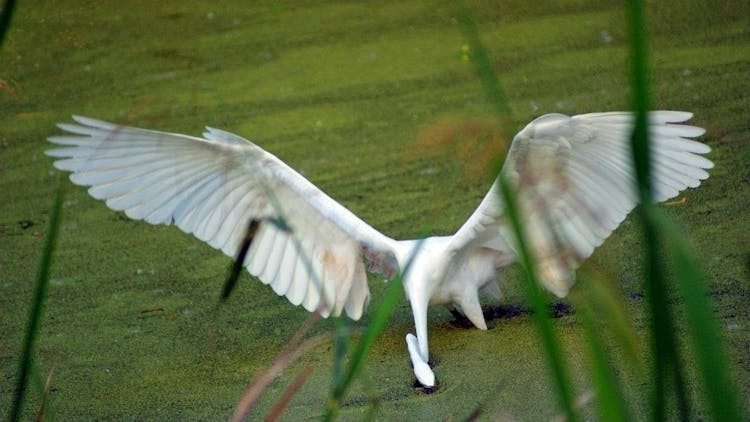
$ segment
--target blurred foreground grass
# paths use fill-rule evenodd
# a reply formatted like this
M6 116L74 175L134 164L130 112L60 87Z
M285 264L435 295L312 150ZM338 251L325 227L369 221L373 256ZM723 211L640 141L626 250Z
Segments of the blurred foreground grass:
M0 330L0 413L9 406L33 280L57 177L43 151L54 124L75 112L138 126L196 134L207 124L238 132L273 152L376 227L399 239L423 234L426 227L443 234L454 231L479 202L489 185L488 179L472 177L471 154L458 163L451 154L421 154L416 138L440 119L493 113L469 60L454 7L445 3L308 3L301 7L269 3L250 8L241 2L216 5L169 2L83 2L79 4L40 3L19 5L0 57ZM307 315L245 275L227 305L215 308L229 259L173 228L155 228L120 217L76 187L68 193L36 361L38 379L53 369L49 412L61 419L222 419L228 416L252 374L269 364ZM695 243L710 282L710 290L742 399L750 393L749 253L750 157L748 114L750 107L750 34L747 5L736 1L710 7L688 1L651 6L651 106L696 112L695 123L709 129L704 140L714 148L712 177L701 188L684 193L685 203L665 207ZM381 418L464 418L481 406L485 415L531 420L551 417L559 411L530 317L490 320L488 333L453 328L447 311L431 311L430 335L442 389L434 396L415 395L402 335L413 327L408 303L402 300L364 368L369 383L358 383L345 401L341 416L356 419L369 409L371 397L378 397ZM537 115L549 112L577 113L629 108L625 15L620 6L570 0L543 7L520 2L474 3L470 6L518 126L504 129L510 134ZM647 338L639 233L629 219L585 265L613 279L639 334ZM333 341L329 341L301 358L316 369L289 407L289 419L321 416L329 389ZM576 395L589 391L584 331L576 314L557 319L553 324L568 357ZM628 399L645 395L636 370L617 366ZM261 399L258 415L264 414L297 371L284 374ZM509 303L522 304L517 273L505 275ZM371 308L378 306L384 286L373 279ZM629 400L638 419L645 416L639 400ZM40 400L32 394L25 409L34 414ZM683 316L677 315L677 331L687 332ZM332 324L325 321L316 332L330 332Z

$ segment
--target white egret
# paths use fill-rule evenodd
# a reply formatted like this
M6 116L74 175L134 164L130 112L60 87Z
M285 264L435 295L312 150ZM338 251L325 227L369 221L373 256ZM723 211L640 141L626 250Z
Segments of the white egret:
M209 127L202 138L128 127L76 116L75 123L58 125L69 134L48 138L60 147L47 151L58 169L71 172L71 182L90 187L88 193L131 218L154 224L173 224L234 258L252 220L256 226L253 240L243 262L248 271L292 303L327 316L345 313L354 320L360 319L369 297L366 271L377 273L389 279L410 266L403 276L405 292L413 311L416 335L407 334L406 341L416 377L425 387L435 386L435 375L428 364L427 307L436 304L455 306L479 329L487 330L478 295L481 290L499 299L498 271L516 261L516 248L496 182L464 225L454 235L415 240L395 240L378 232L270 153L241 137ZM599 246L637 204L629 140L634 117L625 111L567 116L553 113L537 118L515 136L501 171L515 190L531 250L538 263L541 283L556 296L565 296L574 281L574 270ZM703 129L682 123L693 117L688 112L658 111L649 114L654 198L658 201L669 199L688 187L697 187L714 164L703 156L711 148L691 139L705 133Z

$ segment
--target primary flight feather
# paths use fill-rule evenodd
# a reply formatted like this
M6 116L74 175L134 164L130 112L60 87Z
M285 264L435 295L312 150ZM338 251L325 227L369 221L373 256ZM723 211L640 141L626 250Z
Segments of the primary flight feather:
M417 379L428 388L435 385L434 375L428 364L427 307L436 303L457 307L478 328L487 329L477 294L481 290L499 299L498 272L516 260L515 243L496 181L473 214L454 235L414 240L395 240L375 230L276 157L242 137L208 127L202 138L123 126L74 115L74 123L58 124L68 134L48 138L60 147L48 150L56 168L71 172L70 180L89 189L89 194L130 217L154 224L173 224L231 257L236 257L251 222L256 224L254 236L243 262L248 271L292 303L326 316L344 313L355 320L361 317L369 297L367 271L391 278L400 273L414 316L416 335L407 335L407 345ZM541 282L550 292L563 297L574 283L574 271L610 234L637 204L630 142L634 116L626 111L577 115L548 114L535 119L514 137L501 172L516 193L531 251L538 262ZM657 202L672 198L688 187L697 187L714 164L703 156L711 148L693 139L705 133L703 129L683 123L693 116L687 112L658 111L649 113L652 160L652 188Z

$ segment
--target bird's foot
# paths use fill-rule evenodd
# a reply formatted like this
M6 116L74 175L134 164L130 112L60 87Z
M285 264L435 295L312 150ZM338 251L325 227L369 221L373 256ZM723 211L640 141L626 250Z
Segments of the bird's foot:
M413 388L418 392L425 394L431 394L437 391L438 390L438 386L437 385L433 386L429 386L429 387L424 385L418 380L415 379L413 384Z
M406 341L413 368L419 387L414 387L428 394L434 392L437 388L434 374L428 363L420 355L417 337L410 333L406 335Z

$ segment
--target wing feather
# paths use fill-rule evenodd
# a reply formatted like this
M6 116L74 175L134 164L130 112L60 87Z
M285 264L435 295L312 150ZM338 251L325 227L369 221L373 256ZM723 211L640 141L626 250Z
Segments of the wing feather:
M306 293L301 305L307 310L311 312L315 311L317 309L320 302L322 285L322 279L323 275L321 270L320 257L318 256L311 259L312 275L312 282L307 284Z
M542 282L551 292L564 296L574 281L573 272L617 227L637 203L634 172L630 148L630 137L633 125L633 115L627 111L585 114L571 117L559 114L541 116L525 127L514 139L502 170L503 175L510 181L517 195L527 237L539 263ZM652 158L652 183L655 200L662 201L672 198L688 187L696 187L709 176L708 171L714 164L702 155L710 153L710 147L692 139L705 133L704 129L683 123L692 117L691 112L657 111L649 114ZM514 241L507 239L510 229L503 213L504 206L497 193L499 189L496 182L478 208L455 235L450 246L456 251L482 246L500 245L502 252L514 254Z
M394 250L396 242L373 229L274 156L239 136L208 127L202 138L128 127L74 115L74 123L62 123L57 126L68 134L48 138L56 147L48 151L58 169L70 172L73 183L89 187L91 196L105 201L109 207L153 224L173 224L234 258L251 220L261 222L244 262L249 272L295 304L311 311L321 308L324 315L346 313L355 319L360 317L369 295L363 261L378 258L368 267L391 278L399 269Z
M268 254L263 271L257 274L258 278L267 284L271 284L274 280L277 274L279 267L282 253L286 245L287 235L283 232L275 228L274 233L273 242L269 242Z
M312 271L308 268L309 262L306 256L301 259L298 259L295 266L294 277L291 282L286 295L290 302L296 306L301 305L307 293L308 285L311 285L308 281L309 275Z
M290 239L287 239L281 258L277 275L272 283L272 286L275 292L279 295L285 295L288 290L294 275L293 273L296 267L294 262L298 259L295 247L293 243Z

